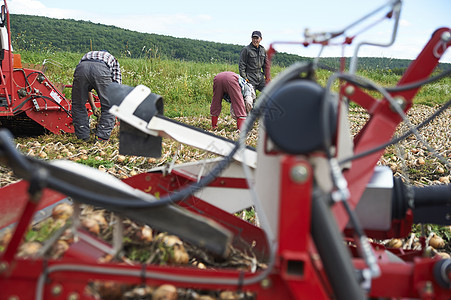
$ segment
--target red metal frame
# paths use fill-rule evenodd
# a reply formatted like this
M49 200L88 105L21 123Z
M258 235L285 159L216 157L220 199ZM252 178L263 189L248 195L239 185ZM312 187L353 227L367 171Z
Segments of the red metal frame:
M6 83L15 82L16 84L11 90L7 89L6 85L0 85L0 89L5 91L4 96L8 96L11 104L7 107L0 107L0 116L14 116L24 111L27 116L53 133L58 134L62 132L73 133L72 120L71 114L66 113L71 111L71 103L62 93L57 90L41 71L26 69L15 69L11 72L7 71L3 72ZM27 76L31 90L26 97L19 97L18 91L27 87L26 78ZM37 76L44 76L45 80L41 83L36 80ZM29 97L33 97L32 100L27 100ZM59 105L54 102L59 100Z
M6 7L7 17L7 26L9 50L4 50L4 58L1 65L0 72L0 97L4 97L7 101L7 106L0 106L0 117L13 117L23 112L31 119L51 132L55 134L66 133L73 133L72 116L70 115L71 107L71 101L51 83L42 71L23 68L14 69L13 58L20 59L20 56L13 54L11 50L10 17L6 2L4 1ZM20 97L18 91L25 88L28 92L26 97ZM43 81L40 82L36 80L38 76L43 76ZM91 108L87 102L86 107L90 115ZM95 106L100 107L100 102L97 101ZM25 100L32 96L32 100ZM65 85L65 87L70 87L70 85Z
M370 118L354 139L354 153L358 154L383 144L390 140L402 118L390 107L390 103L385 99L381 101L372 97L356 86L348 83L341 88L341 93L367 110L370 115ZM433 50L437 44L442 42L441 38L443 33L450 30L449 28L440 28L433 35L430 40L414 62L413 61L397 85L401 85L427 79L437 65L444 50L437 56L433 55ZM352 162L352 167L343 173L348 183L348 187L351 195L349 202L354 209L363 193L366 186L372 176L374 167L385 150L384 149L366 156L362 159L358 159ZM412 106L413 98L419 89L404 92L392 93L392 97L402 97L405 102L405 112ZM334 212L341 231L347 225L348 218L346 213L341 205L335 205ZM445 49L451 45L451 40L444 45ZM351 93L345 91L347 91L354 91Z
M21 211L18 208L24 207L28 201L29 196L27 192L29 183L25 181L20 181L9 185L2 188L1 191L2 198L0 202L0 209L1 215L0 224L0 228L4 228L18 221L20 218ZM39 202L37 208L39 210L43 209L67 197L52 190L48 189L44 189L42 198Z
M253 292L261 299L299 299L308 298L325 299L334 298L310 233L312 181L312 168L307 158L284 156L281 160L280 184L278 242L274 267L265 280L242 286L240 280L253 278L262 273L227 269L205 270L188 267L145 265L126 265L115 263L96 263L89 255L89 247L79 244L73 244L78 249L70 251L61 260L19 259L15 257L16 250L38 204L37 199L27 199L26 206L10 244L0 259L0 300L13 298L30 299L39 294L44 299L65 299L72 297L91 299L85 292L87 284L94 281L113 281L119 284L142 284L157 285L170 282L180 287L221 290L244 290ZM372 280L368 297L397 298L451 299L451 289L442 288L434 278L433 269L439 258L425 258L418 253L409 253L409 259L402 262L392 262L384 248L379 245L373 245L382 275ZM384 143L390 139L400 121L400 117L390 109L388 100L379 101L366 94L356 86L347 83L341 90L344 95L368 110L371 118L355 139L355 153L359 153ZM268 241L263 230L195 197L191 197L178 205L217 221L235 233L234 246L241 247L240 242L256 245L255 250L260 259L269 259ZM131 186L143 190L163 195L179 189L193 181L179 174L144 173L125 180ZM356 206L372 174L375 165L383 150L356 161L345 174L351 195L350 202L352 208ZM440 41L441 34L450 29L442 28L436 32L419 56L398 84L404 84L427 78L440 59L432 53ZM339 204L332 208L337 224L342 232L349 218ZM212 185L240 187L246 188L242 181L236 181L229 178L218 178ZM417 91L392 94L404 98L406 102L405 112L412 106L412 99ZM354 255L352 260L356 269L365 269L366 265L362 259ZM293 177L291 171L296 168L302 168L305 172L303 177ZM354 94L346 93L348 86L354 87ZM405 232L406 228L396 229ZM399 225L408 226L408 222ZM351 253L355 250L351 244Z
M311 187L311 174L304 182L296 183L290 177L290 170L300 165L310 169L308 162L287 156L283 161L281 179L282 185L280 217L288 217L280 223L278 257L275 267L264 283L240 286L238 277L249 278L257 274L232 270L202 270L191 267L183 267L143 265L129 266L112 263L97 263L94 259L100 257L86 244L74 244L61 260L46 260L15 259L8 263L5 251L0 267L5 269L0 274L1 299L17 296L23 299L30 299L35 297L39 277L48 271L48 276L42 291L43 299L64 299L75 294L84 299L93 299L85 293L86 284L96 281L111 281L121 284L137 285L141 284L156 285L171 282L179 287L218 290L244 290L253 292L261 299L298 299L307 298L328 299L332 297L312 240L307 229L309 216L308 210ZM422 252L414 253L411 260L401 264L391 262L382 246L376 244L375 249L383 275L373 280L369 297L410 297L426 299L449 299L451 291L442 289L433 281L432 268L438 260L422 258ZM242 248L243 243L254 244L259 259L265 259L268 255L267 242L264 232L259 228L237 217L219 209L195 197L191 197L179 204L198 214L217 220L235 233L234 247ZM143 173L123 181L138 189L145 190L152 186L153 193L165 194L177 190L190 181L173 174L164 176L160 173ZM236 284L209 283L211 278L236 279ZM176 275L187 280L173 282L160 278L166 274ZM366 267L362 259L354 258L355 268L362 269ZM431 298L421 296L426 288L434 291ZM189 279L194 277L206 278L194 284ZM299 226L299 219L303 221L303 226ZM305 238L292 238L300 235ZM134 274L123 274L124 271Z

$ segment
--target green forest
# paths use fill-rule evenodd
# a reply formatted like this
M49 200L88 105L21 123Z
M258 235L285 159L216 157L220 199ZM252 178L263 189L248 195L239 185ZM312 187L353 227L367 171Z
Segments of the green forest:
M63 51L79 53L85 53L91 50L106 50L118 57L175 59L185 61L237 64L239 60L239 55L243 45L228 44L183 38L177 38L163 35L143 33L86 21L78 21L71 19L56 19L45 17L15 14L11 14L10 20L11 28L11 36L14 49L19 50L27 50L37 52L48 52ZM365 69L385 69L401 74L409 64L410 60L382 58L359 58L359 67ZM307 61L313 58L284 53L278 53L274 56L273 64L285 67L290 65L297 61ZM325 68L339 69L339 58L321 58L320 62ZM440 67L446 69L450 68L451 64L441 64Z

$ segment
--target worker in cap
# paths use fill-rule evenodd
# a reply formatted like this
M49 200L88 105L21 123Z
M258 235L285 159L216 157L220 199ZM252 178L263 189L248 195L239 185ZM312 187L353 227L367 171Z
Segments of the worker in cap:
M262 35L260 31L253 31L251 36L252 40L250 44L246 46L241 50L239 64L239 73L241 77L242 77L254 87L254 90L258 90L261 91L270 80L270 66L267 54L265 49L260 43L262 39Z

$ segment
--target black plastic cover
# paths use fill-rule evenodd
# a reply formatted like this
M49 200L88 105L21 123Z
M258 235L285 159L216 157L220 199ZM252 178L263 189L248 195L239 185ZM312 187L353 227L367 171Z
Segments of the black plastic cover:
M324 93L324 89L314 81L297 79L290 81L271 95L266 108L265 107L264 123L267 133L271 140L280 151L290 154L307 154L319 150L324 149L323 111ZM336 123L336 113L333 105L329 103L325 105L330 105L328 114L329 118L328 122L331 133L335 133Z
M148 157L161 157L162 141L162 137L149 135L122 121L120 125L120 132L119 153L126 155L134 155ZM148 123L154 115L163 115L164 111L163 98L159 95L151 93L136 109L133 114L147 123ZM129 86L116 83L113 83L108 86L107 91L111 104L119 106L125 98L134 88Z

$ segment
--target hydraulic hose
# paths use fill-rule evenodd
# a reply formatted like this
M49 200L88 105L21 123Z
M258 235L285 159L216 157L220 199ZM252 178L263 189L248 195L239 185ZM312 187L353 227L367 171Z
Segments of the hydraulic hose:
M311 218L312 222L312 236L323 264L326 274L337 300L357 300L365 299L364 293L358 282L356 272L353 265L349 251L345 246L334 217L328 208L325 202L325 196L319 195L320 191L314 191L317 197L313 197L312 204L312 214Z

